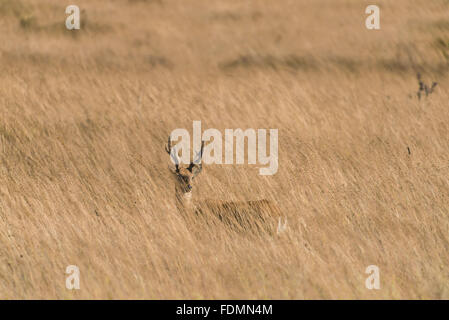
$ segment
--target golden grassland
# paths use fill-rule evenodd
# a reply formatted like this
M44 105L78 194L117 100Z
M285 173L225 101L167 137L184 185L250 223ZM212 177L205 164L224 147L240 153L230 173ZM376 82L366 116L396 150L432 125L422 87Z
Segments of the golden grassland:
M0 298L115 299L217 298L268 299L402 299L449 299L449 156L449 80L449 0L378 0L381 11L381 31L370 31L365 28L365 7L372 2L351 0L201 1L76 0L81 9L81 31L65 30L65 3L51 0L0 0L0 294ZM168 169L170 162L163 148L169 133L176 128L191 129L193 120L201 120L204 128L279 128L279 172L273 176L260 176L256 165L205 165L193 195L196 199L239 200L271 199L289 216L290 230L284 238L235 233L219 223L215 225L193 217L181 217L174 204L174 187ZM374 264L380 267L381 290L365 289L365 267ZM426 82L438 81L435 93L418 101L416 73L421 72ZM78 265L81 273L81 290L66 290L67 265Z

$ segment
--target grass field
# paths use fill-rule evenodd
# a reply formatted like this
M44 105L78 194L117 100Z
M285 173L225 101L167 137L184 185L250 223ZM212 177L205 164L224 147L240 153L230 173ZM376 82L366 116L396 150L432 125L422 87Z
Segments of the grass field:
M263 0L259 1L73 0L81 9L81 30L68 31L65 27L65 2L50 0L0 0L0 299L234 299L449 299L449 290L449 34L449 0L376 0L381 10L381 30L365 29L365 8L373 1L353 0ZM192 120L201 120L204 128L275 128L279 130L279 170L274 176L261 176L255 165L205 165L194 191L196 200L272 200L289 217L289 232L282 238L233 232L223 225L181 216L174 203L174 185L167 167L171 164L164 148L169 133L176 128L192 129ZM80 290L66 290L66 266L75 264L80 270ZM381 289L367 290L365 268L370 265L379 266ZM426 83L439 82L434 93L418 100L418 71Z

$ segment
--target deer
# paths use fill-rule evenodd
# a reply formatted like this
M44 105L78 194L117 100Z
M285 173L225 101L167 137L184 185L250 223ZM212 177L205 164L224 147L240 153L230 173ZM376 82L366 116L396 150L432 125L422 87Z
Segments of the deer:
M272 201L266 199L247 201L225 201L208 199L200 201L193 199L193 192L196 179L203 170L202 161L204 146L204 141L201 142L201 147L194 158L187 167L180 164L177 152L172 146L170 135L165 149L172 159L175 167L170 169L175 181L175 200L178 211L187 216L201 216L207 220L212 219L216 219L230 228L235 231L242 232L266 232L271 235L275 234L279 235L287 230L287 217L282 215L280 208Z
M432 82L432 84L430 87L422 81L422 78L420 73L418 73L417 76L418 83L419 85L419 89L417 93L418 99L420 100L423 92L427 98L430 94L432 94L435 88L438 84L437 82Z

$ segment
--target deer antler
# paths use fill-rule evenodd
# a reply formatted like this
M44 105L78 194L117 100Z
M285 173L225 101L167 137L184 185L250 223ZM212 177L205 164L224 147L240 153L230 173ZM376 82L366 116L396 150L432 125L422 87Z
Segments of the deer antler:
M193 162L193 163L197 164L201 161L203 154L204 145L204 141L202 141L201 146L201 148L199 152L197 152L196 157Z
M201 172L202 168L202 164L201 162L203 154L204 145L204 141L202 141L200 151L196 153L196 157L194 159L190 164L188 168L188 170L192 172L193 167L197 166L198 170L199 169L195 175L199 174Z
M168 142L166 146L165 147L166 152L170 155L173 160L173 161L175 164L176 171L179 171L179 161L176 150L172 148L171 143L171 136L168 137Z

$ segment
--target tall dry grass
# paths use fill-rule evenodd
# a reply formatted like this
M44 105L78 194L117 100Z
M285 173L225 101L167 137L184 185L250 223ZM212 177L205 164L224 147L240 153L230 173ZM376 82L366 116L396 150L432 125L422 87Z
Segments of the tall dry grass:
M49 0L0 0L0 298L116 299L215 298L274 299L449 298L449 181L449 113L448 109L449 33L448 2L419 0L377 1L381 8L381 31L368 31L364 26L366 1L331 0L297 1L126 1L76 1L82 10L80 31L65 31L65 4ZM201 120L204 128L279 128L279 171L275 176L259 177L256 166L205 165L194 194L197 199L250 200L266 198L275 201L288 216L291 226L287 237L281 239L236 234L221 225L212 225L181 217L174 204L174 187L167 168L170 162L162 146L174 128L191 128L193 120ZM380 267L381 290L365 289L365 267L374 264ZM416 72L427 81L440 82L435 93L418 101ZM81 273L81 290L65 289L66 266L77 265Z

